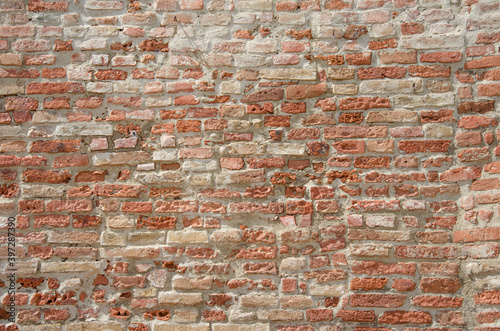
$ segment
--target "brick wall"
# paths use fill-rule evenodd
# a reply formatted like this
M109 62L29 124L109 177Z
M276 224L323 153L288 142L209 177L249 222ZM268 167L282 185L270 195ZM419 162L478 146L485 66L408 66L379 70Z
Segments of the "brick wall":
M500 89L500 10L498 1L466 0L60 0L0 0L0 241L0 330L64 331L172 331L373 331L377 330L500 331L499 187L500 159L498 112ZM10 323L8 219L16 217L16 325Z

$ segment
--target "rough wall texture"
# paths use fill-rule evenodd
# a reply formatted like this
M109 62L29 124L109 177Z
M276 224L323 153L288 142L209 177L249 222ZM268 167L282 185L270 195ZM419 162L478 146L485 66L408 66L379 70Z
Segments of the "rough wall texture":
M497 1L459 0L313 0L302 1L236 0L74 0L50 2L45 0L0 0L0 129L1 297L0 330L17 330L10 322L8 216L15 217L15 311L19 330L243 331L436 330L500 331L499 189L500 157L497 101L500 94L500 9Z

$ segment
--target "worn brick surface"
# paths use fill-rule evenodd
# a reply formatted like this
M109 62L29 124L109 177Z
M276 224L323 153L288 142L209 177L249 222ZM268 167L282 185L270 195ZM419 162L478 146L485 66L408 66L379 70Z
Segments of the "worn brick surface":
M500 93L500 4L489 0L0 0L0 313L0 331L110 331L272 331L498 331L500 324L500 148L499 103ZM16 217L16 248L9 251L8 216ZM15 294L9 294L9 259L15 254ZM10 318L10 301L15 303L15 320Z

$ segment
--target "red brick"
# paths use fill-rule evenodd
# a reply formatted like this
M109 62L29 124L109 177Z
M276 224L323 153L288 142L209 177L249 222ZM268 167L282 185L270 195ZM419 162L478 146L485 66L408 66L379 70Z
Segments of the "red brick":
M261 105L257 104L247 105L247 109L246 110L247 114L260 114L273 113L273 104L268 102L265 102Z
M260 159L259 159L251 157L246 159L247 165L248 163L249 168L255 169L260 168L283 168L285 165L285 159L281 157L264 158Z
M413 280L407 279L396 279L393 281L392 288L393 288L400 292L409 292L414 290L416 286L415 282Z
M1 184L0 187L0 196L6 198L11 198L16 197L18 196L20 192L19 188L20 188L18 184Z
M137 228L139 229L145 227L148 229L175 229L177 218L169 216L148 216L140 215L137 221Z
M67 73L65 68L42 68L42 70L41 74L42 78L54 79L57 78L62 78L66 77Z
M415 22L411 22L409 23L403 22L405 23L401 23L401 33L404 35L408 35L419 34L424 32L424 24Z
M126 288L133 287L144 287L145 285L145 278L142 276L117 276L113 278L113 281L112 286L117 287L122 287Z
M252 141L253 139L253 133L240 133L224 132L224 140L227 141Z
M479 97L486 96L499 96L500 94L500 83L492 83L490 84L482 84L478 85L478 95Z
M394 249L394 254L396 258L417 259L451 259L457 256L457 247L444 247L422 246L396 246Z
M480 145L482 141L481 133L476 131L477 132L468 132L460 133L456 134L455 138L456 140L456 145L460 147L463 147L476 145Z
M222 311L212 311L206 310L202 312L202 314L203 320L208 321L224 321L226 318L226 314Z
M497 162L492 162L485 165L484 170L492 174L496 173L500 173L500 162L496 161Z
M61 183L68 183L71 178L71 174L66 170L61 171L51 170L32 169L28 169L23 172L23 177L25 182L29 182L50 183L54 184Z
M299 129L291 129L287 135L287 139L294 140L318 139L320 138L320 131L319 129L311 128L303 128Z
M159 52L157 51L164 52L168 52L169 50L169 46L168 42L164 43L155 39L148 39L141 41L138 46L141 51L154 52Z
M40 321L41 316L41 312L39 309L35 310L27 309L20 309L17 315L17 323L22 324L32 323L36 323ZM8 319L10 315L5 311L5 319ZM20 330L18 329L11 328L9 329L5 329L4 327L4 330ZM4 315L1 315L3 320L4 319Z
M442 152L447 152L449 146L451 142L450 140L423 140L419 141L415 140L411 141L409 140L399 141L399 149L407 153L424 153L435 152L433 153Z
M374 97L360 97L356 98L351 98L341 99L339 102L339 108L342 110L363 110L377 108L391 108L390 100L386 98Z
M329 309L309 309L307 310L306 311L306 318L309 322L313 322L332 321L333 319L333 310Z
M444 122L454 121L453 120L453 110L449 109L442 109L438 111L422 111L421 114L421 119L422 123Z
M491 156L487 147L482 147L484 148L476 148L466 149L459 152L457 156L463 162L471 162L482 161L490 159Z
M493 323L500 319L500 312L494 311L484 311L486 312L482 312L476 315L476 319L478 323L482 324L489 323Z
M390 158L388 157L358 157L354 158L354 167L357 168L367 169L380 168L389 168L390 164Z
M286 31L286 35L289 35L294 39L298 40L306 38L311 39L312 39L311 29L300 30L297 30L291 29Z
M75 177L75 182L96 182L103 181L105 180L105 176L107 173L107 171L83 171L78 173Z
M54 82L34 83L35 82L27 84L26 90L27 94L60 94L69 93L74 94L83 93L84 89L81 83L73 82L68 82L58 83Z
M459 290L461 286L460 281L456 278L422 278L420 284L420 289L425 293L454 293Z
M440 174L440 180L446 182L452 182L476 179L481 177L481 168L476 166L472 167L462 167L458 168L450 169Z
M201 121L195 120L180 120L176 122L177 131L180 132L201 132Z
M234 170L238 170L243 168L244 164L245 164L242 158L236 158L222 157L220 160L220 166L223 168Z
M379 318L379 322L385 324L432 324L432 319L431 314L427 312L415 311L401 311L385 311Z
M485 56L480 59L474 60L469 61L465 63L464 67L466 70L471 69L476 69L493 67L498 66L500 65L500 56L496 55L492 55L494 56Z
M500 41L500 33L496 32L491 32L493 33L479 33L477 36L476 43L478 44L482 43L486 44L495 43L499 41Z
M3 69L0 73L0 78L30 78L35 79L33 78L38 78L40 75L39 71L34 69Z
M352 307L374 307L393 308L402 306L405 303L407 296L402 294L350 294L350 303Z
M364 141L360 140L346 140L338 142L337 142L332 145L336 148L336 149L338 153L357 154L361 154L365 152L365 146Z
M23 25L13 26L3 25L1 26L0 27L0 36L1 38L22 37L34 37L35 35L35 26L31 25Z
M474 295L474 299L476 304L486 304L491 305L500 304L500 291L490 290L492 291L487 291L479 293Z
M158 213L175 213L194 212L198 212L198 201L182 200L171 201L173 202L165 201L157 201L155 205L156 209L154 210Z
M72 40L65 41L58 39L56 39L54 43L54 47L53 50L56 51L73 51Z
M346 62L350 65L369 65L371 64L372 54L371 52L366 52L366 53L346 54L345 56Z
M476 229L462 230L454 231L453 236L453 242L468 242L489 241L500 240L500 227L489 227L487 228L480 228Z
M246 243L257 243L274 244L276 241L276 236L274 233L267 231L255 230L251 230L245 229L242 236L242 240Z
M315 203L315 210L320 213L335 213L339 211L340 207L336 201L327 200L323 201L320 200Z
M17 166L21 164L21 158L14 155L0 155L0 167L12 167Z
M44 215L42 216L35 216L34 218L34 222L33 224L34 228L38 228L43 226L60 227L65 227L69 225L70 224L69 220L69 216L65 215Z
M202 213L218 213L225 214L226 212L226 206L222 205L221 203L215 202L205 202L200 205L200 209L199 212Z
M265 101L278 101L284 98L284 89L275 88L273 89L263 89L251 94L246 96L241 99L241 102L246 103L251 103Z
M44 212L45 208L44 202L41 200L23 200L18 202L19 209L21 213L25 214L40 213Z
M429 308L446 308L450 307L454 308L461 307L463 302L463 298L456 298L441 296L417 296L412 299L412 304L418 306Z
M336 317L342 319L343 321L350 322L374 322L376 317L376 315L374 311L370 311L362 310L364 311L348 310L339 310L336 315Z
M125 80L127 77L127 72L121 70L107 69L101 69L94 73L95 77L99 80Z
M402 67L372 67L370 68L361 68L357 71L359 79L382 79L386 78L395 79L400 79L406 76L407 69ZM397 60L398 58L390 61L403 61L403 60ZM408 60L404 60L406 64ZM400 63L396 62L394 63Z
M324 111L332 111L336 110L336 102L334 98L327 98L325 99L321 99L316 102L315 107L322 107L320 108Z
M319 59L327 62L328 65L343 65L344 63L344 56L342 55L315 55L314 57L315 59Z
M480 79L488 81L493 81L500 80L500 70L498 69L493 69L484 73L480 76L477 78Z
M465 116L463 117L462 117L458 124L459 127L462 127L466 129L475 129L479 127L487 127L491 125L496 125L496 121L493 119L487 117L473 116Z
M50 246L29 246L28 249L28 256L34 257L38 257L42 259L48 259L53 256L53 248Z
M445 63L460 62L462 58L462 53L460 52L434 52L432 53L425 53L420 55L420 61L423 62L436 62Z
M396 39L394 38L388 38L390 39L386 39L378 41L370 41L369 44L369 48L373 50L389 48L396 48L398 45L398 43Z
M296 102L298 103L290 102L283 102L281 105L281 111L285 113L295 114L300 113L305 113L306 111L306 103L304 102Z
M210 158L213 156L214 152L213 148L209 147L202 147L198 148L181 148L179 151L179 157L180 159L193 158L205 159Z
M333 281L338 280L346 279L347 275L346 276L346 271L341 269L326 269L324 270L314 271L310 271L304 272L304 278L308 280L309 279L314 279L319 283L324 283Z
M88 165L89 164L89 160L88 155L69 155L67 156L59 156L55 158L52 167L55 168L78 167L83 167Z
M286 212L289 214L311 214L313 209L313 206L311 202L303 201L287 201L286 204Z
M358 124L362 122L363 120L363 116L361 112L356 112L354 113L342 113L339 117L339 122L344 123L356 123Z
M140 107L143 101L141 97L109 97L108 99L107 97L107 102L111 104L115 104L122 105L126 107Z
M286 87L286 99L300 99L313 98L319 96L327 91L327 84L324 82L322 83L306 85L294 85Z
M59 212L64 211L76 213L81 212L90 212L93 208L92 200L53 200L47 202L46 206L47 212Z
M264 125L268 127L290 127L290 116L266 116L264 119Z
M350 25L345 29L345 31L343 36L345 39L354 40L369 32L368 31L366 26ZM328 9L326 3L324 8ZM338 2L342 3L341 1ZM338 9L340 8L335 8Z
M387 278L353 278L350 283L350 290L365 291L382 290L385 286L387 284L388 280Z
M246 248L242 248L231 251L231 258L238 259L255 259L259 260L264 259L275 259L277 255L277 247L259 247L254 249Z
M244 272L247 274L259 274L276 275L277 273L277 266L275 262L265 262L261 263L244 263L242 267Z
M203 108L199 107L201 108L189 108L188 113L190 118L198 118L217 117L218 115L218 109L216 108Z
M42 55L26 56L24 57L24 61L25 65L31 66L34 65L51 65L55 64L56 59L55 55L51 54L47 55Z
M451 68L446 66L439 66L436 65L432 66L410 66L408 69L410 76L415 77L429 78L442 77L446 78L451 76Z
M43 105L44 109L70 109L70 103L69 105L70 98L66 97L57 97L55 98L52 97L44 99Z
M10 124L12 121L11 114L7 113L0 113L0 124ZM31 120L31 119L32 118L28 119ZM14 117L13 115L12 117ZM16 122L18 122L17 120Z
M68 2L64 1L52 2L47 2L40 0L31 0L28 5L28 9L29 11L40 12L48 11L59 12L66 12L68 9Z

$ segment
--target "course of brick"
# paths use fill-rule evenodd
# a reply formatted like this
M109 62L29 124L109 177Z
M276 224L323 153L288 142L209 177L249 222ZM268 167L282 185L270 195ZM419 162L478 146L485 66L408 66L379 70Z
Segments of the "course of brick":
M275 331L500 331L500 157L498 116L500 89L500 5L497 1L475 0L0 0L0 331ZM16 324L9 323L8 216L16 216Z

